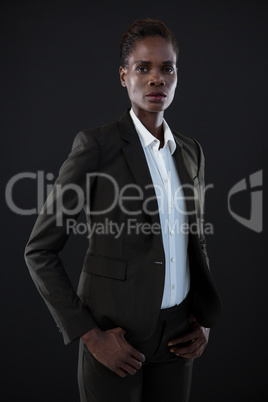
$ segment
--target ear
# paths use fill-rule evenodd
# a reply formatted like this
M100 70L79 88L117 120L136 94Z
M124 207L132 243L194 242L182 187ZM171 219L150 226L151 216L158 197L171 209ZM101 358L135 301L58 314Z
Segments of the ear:
M119 70L121 85L124 87L126 87L125 77L126 75L127 69L121 66L120 66Z

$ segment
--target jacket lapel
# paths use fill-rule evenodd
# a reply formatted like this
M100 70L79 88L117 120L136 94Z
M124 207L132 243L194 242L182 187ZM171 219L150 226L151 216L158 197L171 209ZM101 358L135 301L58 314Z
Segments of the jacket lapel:
M194 184L191 176L189 162L187 159L187 156L184 150L181 142L177 139L174 134L174 138L176 142L176 149L173 155L177 169L180 181L184 195L189 221L194 222L196 221L195 200Z
M122 149L125 155L127 161L138 186L141 188L145 202L146 199L146 207L149 212L149 214L154 222L160 224L160 220L158 210L158 205L154 188L152 180L143 149L140 140L128 111L120 118L119 123L118 121L121 138L126 142Z

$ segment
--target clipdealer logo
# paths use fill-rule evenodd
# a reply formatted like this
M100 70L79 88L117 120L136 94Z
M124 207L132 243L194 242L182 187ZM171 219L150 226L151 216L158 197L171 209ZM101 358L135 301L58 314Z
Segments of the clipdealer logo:
M54 175L51 173L46 173L42 171L38 171L37 173L27 172L18 173L10 178L6 186L5 197L7 205L11 211L19 215L34 215L40 212L42 213L42 207L53 187L53 183ZM233 219L248 229L260 234L263 230L263 169L249 175L249 177L244 178L232 186L228 193L227 202L228 211ZM32 180L36 182L36 205L28 209L22 208L15 203L14 198L14 194L18 181L25 180ZM240 215L231 208L231 201L238 193L244 193L243 195L245 202L250 196L250 217L248 218ZM80 202L82 202L84 198L82 191L77 185L72 185L79 196ZM205 194L209 188L214 188L214 184L209 184L204 188ZM58 206L59 212L63 212L64 207L60 202ZM78 207L78 206L74 210L68 211L64 211L72 216ZM114 178L109 176L115 187L118 191ZM67 190L70 187L66 185L63 191ZM122 193L121 197L123 201L124 197Z
M248 187L246 178L244 178L234 185L231 189L228 194L228 208L229 212L234 219L242 225L258 233L261 233L263 229L263 192L262 188L263 182L263 171L259 170L249 176L249 185ZM250 194L250 216L248 219L244 217L239 215L231 209L231 197L241 192L245 192ZM248 196L248 194L245 195Z

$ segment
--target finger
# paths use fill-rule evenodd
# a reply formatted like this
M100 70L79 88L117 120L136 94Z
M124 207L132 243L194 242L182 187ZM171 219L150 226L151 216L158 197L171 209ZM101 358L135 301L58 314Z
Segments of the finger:
M190 352L192 351L199 347L201 345L205 343L204 339L196 338L194 340L193 338L190 342L181 344L177 344L171 348L173 349L175 348L181 352L179 353L187 353L189 350Z
M120 329L119 333L120 333L123 338L124 336L125 335L127 331L125 329L121 328Z
M125 363L121 365L121 369L122 369L126 372L131 375L134 375L137 371L133 366L126 363Z
M118 327L114 329L116 331L113 333L116 333L123 337L125 336L123 335L125 335L127 331L124 329L120 327Z
M145 362L146 359L144 355L138 351L138 350L131 346L131 348L130 352L131 356L135 358L137 361L142 363Z
M128 374L126 371L120 368L116 370L115 373L119 375L121 378L122 376L122 378L127 376Z
M127 344L129 348L129 352L131 356L132 356L137 360L142 363L145 362L146 358L143 354L136 349L123 337L124 340ZM124 330L126 334L127 331Z
M173 347L170 351L179 356L187 358L192 358L199 357L202 353L206 345L205 343L201 343L193 342L187 346L181 347Z
M116 327L111 329L110 329L106 331L106 332L119 335L123 337L126 333L126 330L120 327Z
M137 360L131 356L130 356L127 361L126 363L132 366L136 371L140 369L142 366L142 362L141 362Z
M197 326L191 331L185 334L173 339L169 341L168 346L172 346L181 343L186 343L190 342L194 339L199 338L201 334L202 336L202 331L200 326Z
M171 340L168 342L168 346L171 346L176 345L180 343L186 343L190 342L194 339L196 334L194 330L193 332L188 333L182 336L180 336Z
M169 350L172 352L178 355L190 354L194 352L197 348L194 344L194 342L188 346L178 347L180 346L173 347Z
M193 359L197 358L201 356L205 348L205 347L203 344L202 346L198 348L193 352L191 353L181 354L178 356L189 359Z

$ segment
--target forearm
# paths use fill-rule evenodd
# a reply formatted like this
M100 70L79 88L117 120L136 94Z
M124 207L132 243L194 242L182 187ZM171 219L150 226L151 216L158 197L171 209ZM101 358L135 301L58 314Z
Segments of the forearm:
M60 257L54 252L46 250L33 250L30 245L26 247L25 258L32 278L40 294L44 300L58 327L62 333L65 343L68 343L75 339L79 338L82 334L96 325L95 321L88 309L83 306L81 301L74 289L61 261Z

